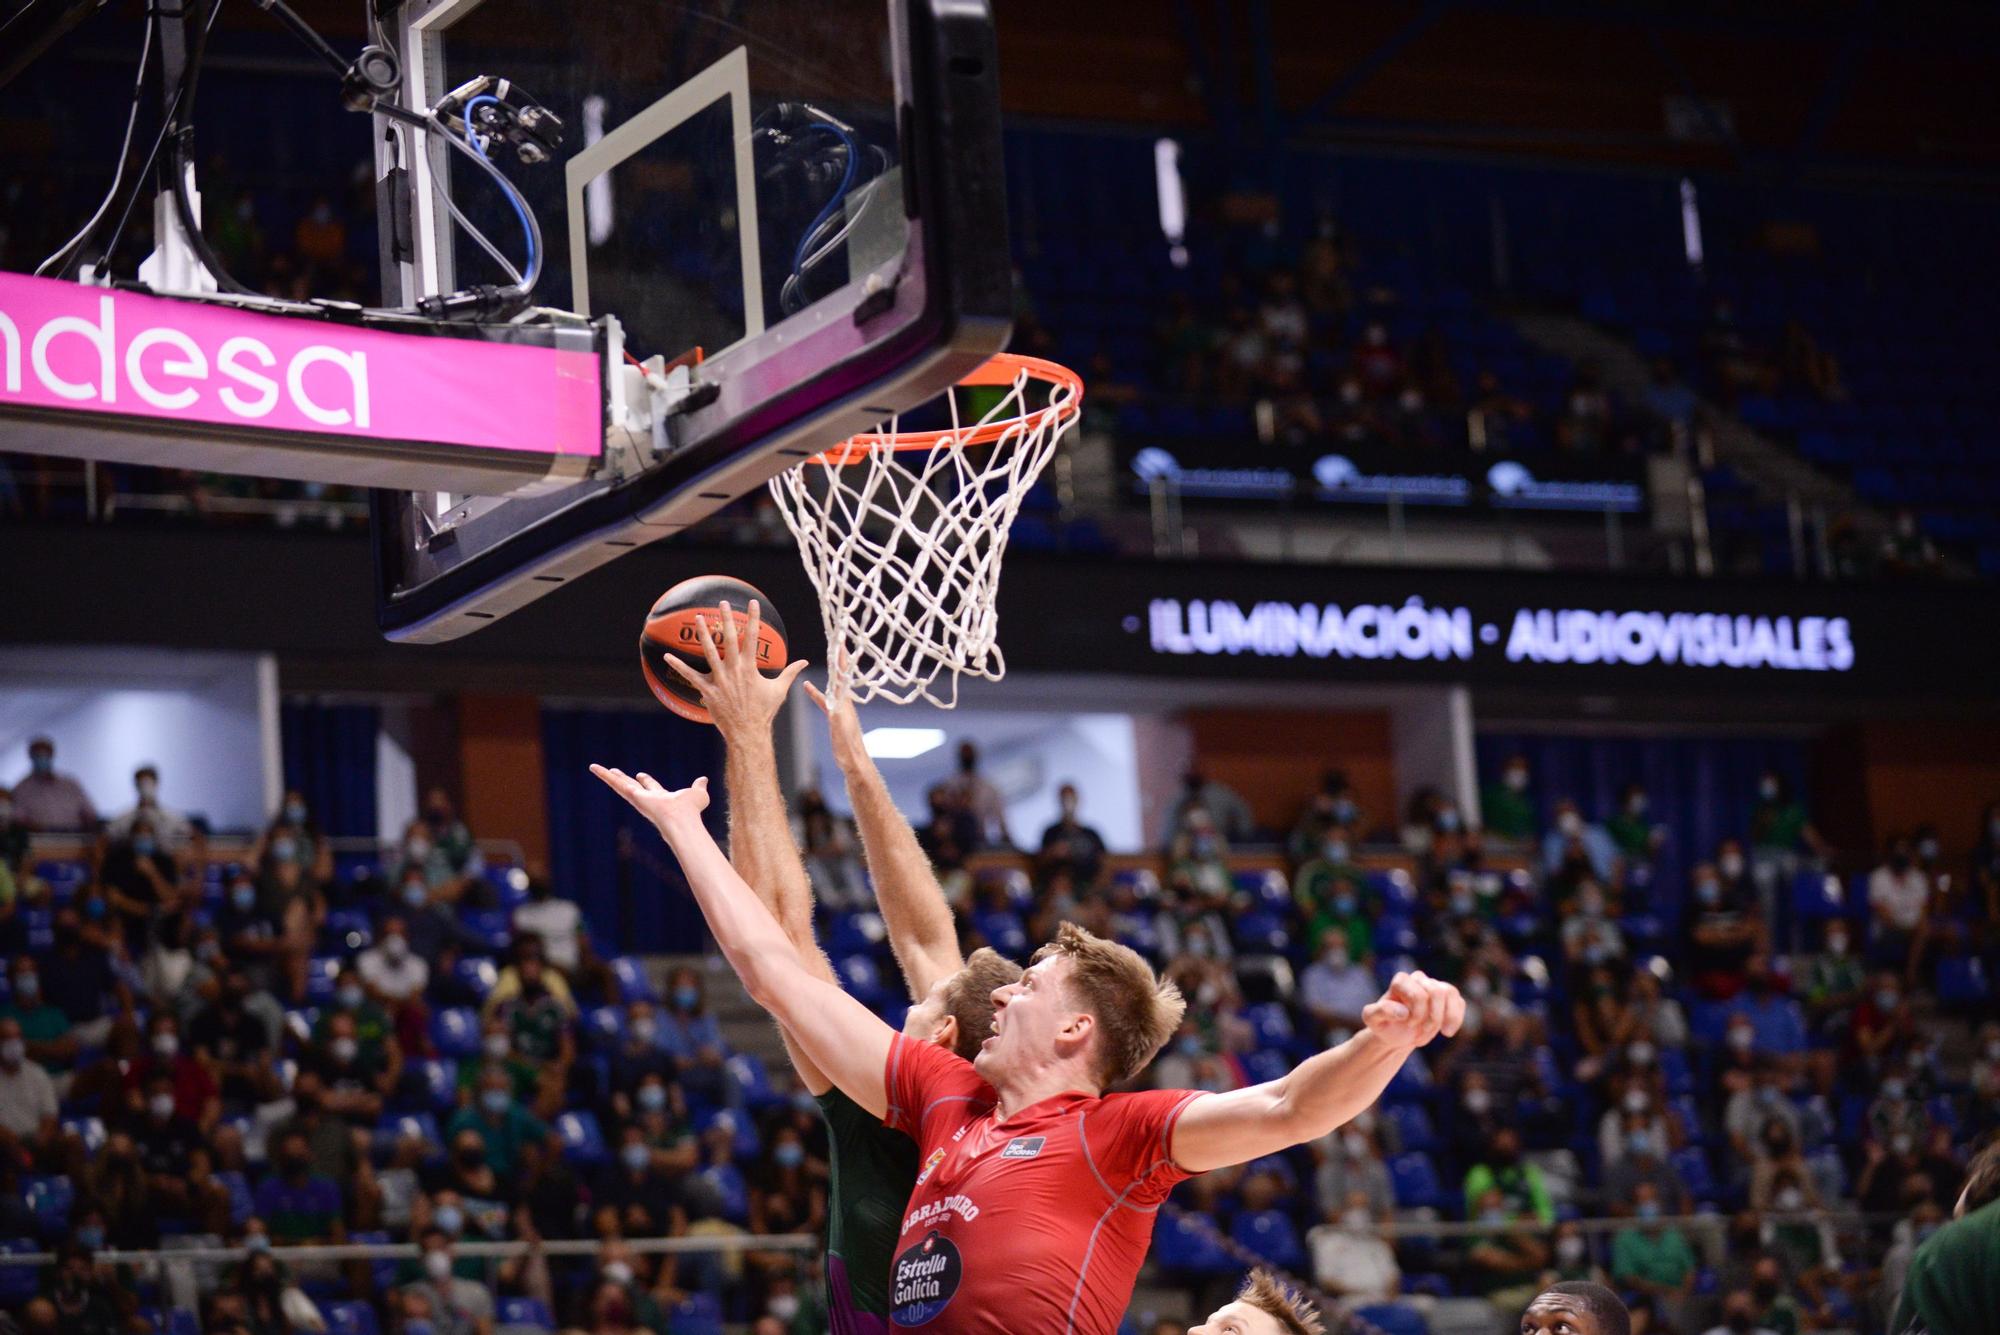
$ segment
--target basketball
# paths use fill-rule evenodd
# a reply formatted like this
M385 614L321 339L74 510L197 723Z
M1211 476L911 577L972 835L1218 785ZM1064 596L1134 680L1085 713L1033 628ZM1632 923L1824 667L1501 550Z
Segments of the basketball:
M788 662L785 623L767 597L753 585L727 576L710 575L692 578L675 585L654 602L644 622L639 646L643 676L654 697L672 712L693 722L712 722L691 686L660 662L662 654L673 654L694 667L706 669L707 660L699 630L699 619L706 617L719 648L723 647L722 602L729 603L729 614L739 625L749 622L749 605L754 599L760 606L760 625L755 646L757 666L769 675L782 670Z

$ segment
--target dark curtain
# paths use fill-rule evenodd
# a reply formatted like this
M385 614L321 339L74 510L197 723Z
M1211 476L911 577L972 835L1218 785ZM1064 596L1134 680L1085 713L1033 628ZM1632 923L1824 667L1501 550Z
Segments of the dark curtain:
M1759 780L1767 768L1777 771L1811 810L1807 787L1808 745L1797 739L1704 737L1641 738L1481 733L1476 740L1480 787L1497 783L1508 756L1525 754L1531 768L1531 793L1546 829L1554 804L1565 797L1576 800L1586 820L1600 822L1617 813L1625 786L1636 781L1648 789L1649 821L1666 829L1667 837L1657 869L1662 885L1679 888L1691 866L1712 856L1718 842L1727 837L1747 838Z
M643 770L669 787L679 788L706 774L710 781L709 829L724 838L723 745L713 727L689 723L663 710L614 710L543 707L542 719L550 834L550 871L557 889L579 903L601 955L700 952L708 939L702 920L668 848L650 825L586 769L593 761L634 773ZM629 854L621 854L621 838L628 840Z
M283 701L280 717L285 785L302 793L323 833L331 837L376 837L377 833L377 739L380 727L379 709L371 705L322 703L305 697Z

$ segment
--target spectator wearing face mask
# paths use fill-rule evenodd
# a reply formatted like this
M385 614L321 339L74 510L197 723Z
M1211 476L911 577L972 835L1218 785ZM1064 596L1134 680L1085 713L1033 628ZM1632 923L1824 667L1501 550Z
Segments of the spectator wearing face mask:
M150 825L162 849L177 856L186 851L195 835L195 829L183 813L168 807L161 801L159 773L156 766L147 763L136 770L133 777L135 792L135 804L106 821L103 833L105 839L113 842L130 839L141 822Z
M28 745L29 772L10 786L14 820L31 832L94 832L100 823L95 807L77 779L56 771L54 742L46 737L36 737Z
M515 1055L537 1067L540 1091L535 1105L542 1116L553 1116L559 1109L576 1049L572 1025L578 1009L562 974L545 963L539 938L525 935L515 941L516 962L503 971L486 1003L485 1016L505 1021Z
M1310 1016L1319 1023L1323 1032L1339 1029L1357 1033L1362 1028L1361 1013L1379 991L1373 969L1365 960L1358 960L1352 955L1344 928L1336 925L1325 929L1319 935L1320 955L1300 976L1299 999Z
M1767 919L1788 926L1790 918L1790 884L1807 857L1824 860L1830 850L1812 823L1805 804L1793 794L1789 780L1777 770L1766 770L1759 779L1757 798L1749 817L1752 871Z
M1383 1221L1393 1216L1394 1202L1392 1185L1377 1137L1379 1127L1373 1112L1358 1118L1310 1146L1317 1163L1314 1181L1316 1197L1323 1202L1345 1202L1353 1194L1360 1194L1372 1218Z
M1618 1285L1648 1294L1672 1313L1682 1309L1691 1295L1699 1266L1690 1243L1677 1226L1658 1222L1668 1211L1654 1183L1643 1180L1636 1185L1631 1211L1635 1222L1619 1230L1613 1238L1611 1272Z
M1692 893L1688 912L1684 916L1686 935L1684 953L1696 990L1709 1000L1723 1001L1735 996L1746 985L1748 960L1764 946L1763 923L1754 910L1754 903L1726 877L1725 867L1732 853L1725 845L1722 864L1698 864L1691 877ZM1740 865L1740 852L1733 855Z
M1851 1080L1865 1084L1889 1066L1897 1050L1908 1046L1915 1034L1915 1017L1897 972L1885 969L1874 974L1867 994L1853 1010L1843 1053L1843 1065Z
M1617 847L1603 826L1587 822L1577 804L1569 798L1561 798L1555 804L1550 828L1543 837L1541 859L1545 874L1555 876L1574 863L1580 851L1588 874L1601 884L1615 881L1619 865ZM1577 879L1579 871L1571 871L1572 879Z
M1933 887L1930 875L1916 862L1911 839L1900 835L1891 840L1884 862L1871 872L1868 883L1868 901L1871 923L1870 962L1914 977L1921 957L1922 935L1929 911Z
M1343 772L1334 769L1323 776L1320 789L1312 795L1287 839L1287 854L1294 866L1301 865L1316 856L1324 839L1336 829L1348 832L1350 838L1363 827L1364 814L1358 804L1352 787Z
M369 996L390 1015L396 1036L406 1053L417 1054L429 1051L428 1025L430 1012L424 998L430 982L430 964L411 948L407 924L399 914L383 918L376 943L355 958L356 974Z
M599 1210L608 1207L616 1213L619 1229L628 1236L683 1235L688 1223L683 1197L686 1165L678 1159L669 1159L647 1141L644 1129L636 1123L627 1125L621 1133L615 1157L600 1172L592 1194L592 1202Z
M206 1134L221 1116L219 1089L205 1066L182 1045L178 1020L168 1012L156 1012L146 1025L147 1050L125 1073L128 1106L139 1106L155 1073L168 1075L177 1115L195 1124Z
M350 1017L363 1052L370 1060L400 1067L400 1050L392 1064L390 1049L396 1042L395 1026L388 1012L369 992L354 960L345 960L338 966L331 1005L324 1008L313 1032L315 1040L324 1040L332 1017L343 1015Z
M1674 1125L1645 1090L1628 1089L1618 1108L1605 1114L1606 1119L1614 1119L1615 1132L1606 1146L1605 1127L1600 1123L1600 1149L1615 1148L1615 1154L1603 1158L1602 1197L1608 1213L1621 1216L1630 1212L1638 1184L1649 1184L1669 1214L1686 1213L1689 1202L1684 1179L1669 1157L1674 1147Z
M568 899L557 896L545 875L537 873L529 876L528 899L514 910L513 929L517 935L532 935L541 941L546 960L565 975L575 975L581 961L582 949L582 915L576 904Z
M142 962L155 944L173 949L185 946L189 910L198 902L199 885L183 888L176 856L159 838L150 820L143 814L128 826L127 833L106 845L98 878L118 919L126 951L135 962Z
M809 1160L802 1140L795 1128L786 1126L775 1132L765 1160L751 1173L749 1184L749 1230L754 1234L796 1232L817 1233L824 1227L827 1211L826 1165Z
M1781 1125L1790 1144L1797 1144L1802 1138L1802 1117L1797 1107L1786 1095L1787 1078L1775 1065L1759 1060L1756 1078L1730 1094L1724 1106L1723 1127L1735 1155L1736 1166L1746 1173L1762 1152L1769 1127L1775 1123Z
M242 1111L277 1098L281 1092L273 1060L275 1051L274 1034L265 1017L251 1010L252 987L244 971L225 965L225 971L220 975L213 1000L194 1014L187 1027L188 1040L194 1052L207 1062L226 1104Z
M1593 880L1586 879L1580 884L1573 902L1573 911L1564 919L1560 934L1565 957L1573 970L1592 969L1622 962L1627 954L1626 942L1604 888Z
M1038 881L1045 884L1049 875L1057 870L1067 871L1074 886L1095 887L1103 874L1106 846L1098 831L1082 822L1079 815L1079 794L1074 784L1064 783L1058 790L1059 817L1043 831L1036 860Z
M334 872L331 845L320 829L303 794L293 788L287 791L279 808L253 845L247 860L262 875L270 875L278 864L293 863L301 868L305 878L318 888L332 883Z
M1633 783L1626 786L1621 796L1617 812L1604 822L1606 832L1622 857L1631 865L1646 865L1653 861L1665 841L1666 829L1652 820L1649 794L1643 784Z
M1812 1031L1823 1040L1835 1040L1846 1031L1852 1011L1864 994L1866 979L1864 967L1853 950L1850 924L1841 919L1830 919L1823 925L1820 951L1810 958L1804 975L1801 996Z
M1401 1274L1392 1246L1377 1233L1375 1217L1366 1194L1357 1190L1337 1199L1325 1209L1324 1222L1310 1231L1305 1240L1313 1265L1314 1280L1322 1290L1336 1298L1345 1307L1392 1301L1400 1294Z
M518 1160L520 1146L528 1142L546 1140L549 1128L516 1098L512 1082L504 1071L490 1068L482 1073L474 1103L455 1114L448 1125L447 1137L455 1138L468 1129L477 1132L486 1148L487 1161L502 1178L511 1178Z
M648 1077L658 1077L662 1084L672 1082L676 1073L676 1062L662 1045L658 1018L653 1004L641 999L632 1001L626 1008L624 1030L621 1041L610 1057L610 1082L619 1116L630 1117L630 1110L627 1101Z
M1779 1335L1779 1333L1759 1324L1757 1319L1758 1307L1753 1294L1746 1289L1729 1292L1723 1300L1720 1323L1710 1328L1704 1335Z
M213 1160L200 1128L177 1112L173 1078L164 1070L156 1071L145 1086L142 1111L129 1122L127 1130L137 1148L153 1207L163 1214L193 1220L197 1231L224 1233L229 1225L229 1190L213 1176Z
M1182 788L1166 812L1162 827L1166 841L1170 846L1177 836L1187 830L1191 814L1196 811L1206 812L1208 831L1223 843L1249 841L1255 834L1255 821L1248 802L1230 786L1208 777L1201 769L1191 769L1184 775Z
M1658 1049L1684 1049L1689 1042L1690 1032L1685 1011L1678 1000L1664 992L1659 977L1649 969L1640 969L1631 976L1629 1003L1633 1013L1637 1036L1648 1040Z
M1552 1238L1552 1260L1538 1283L1544 1288L1557 1283L1593 1283L1607 1286L1612 1279L1593 1256L1589 1240L1575 1220L1565 1220L1558 1223Z
M311 1149L304 1134L294 1128L275 1140L272 1155L273 1172L257 1185L254 1195L256 1213L264 1220L273 1241L283 1246L344 1241L343 1201L338 1183L313 1171Z
M338 1185L358 1227L375 1228L382 1204L382 1190L369 1155L369 1132L326 1109L326 1087L318 1071L307 1067L297 1073L291 1094L293 1113L273 1127L268 1142L276 1146L295 1133L304 1138L312 1173Z
M22 955L12 961L8 972L12 998L0 1008L0 1023L11 1019L18 1025L27 1057L49 1072L52 1077L66 1084L66 1075L75 1062L80 1046L69 1019L62 1010L51 1002L42 987L40 967L32 956Z
M416 1322L427 1322L432 1335L493 1335L494 1298L483 1283L456 1275L452 1237L441 1228L433 1226L424 1230L420 1238L422 1276L397 1292L406 1329Z
M1493 1184L1468 1195L1468 1219L1492 1230L1468 1237L1466 1257L1471 1273L1471 1284L1487 1301L1503 1311L1516 1311L1534 1297L1536 1280L1549 1259L1550 1252L1538 1233L1508 1226L1534 1222L1538 1213L1518 1197L1511 1197L1499 1186ZM1485 1164L1474 1168L1476 1174Z
M55 1086L46 1069L29 1057L18 1018L0 1018L0 1149L13 1163L46 1161L53 1154L57 1141L58 1102Z
M968 739L958 744L956 771L939 785L956 806L970 815L975 823L980 847L1008 848L1013 846L1006 827L1004 799L995 785L979 771L979 753L977 745Z
M1808 1173L1795 1169L1781 1169L1772 1174L1769 1207L1762 1225L1764 1244L1815 1306L1822 1304L1829 1290L1841 1284L1842 1261L1831 1222L1824 1216L1825 1207Z
M1504 762L1497 782L1487 785L1481 792L1481 811L1486 832L1511 841L1525 841L1533 837L1539 825L1534 802L1530 794L1531 772L1527 757L1516 753Z

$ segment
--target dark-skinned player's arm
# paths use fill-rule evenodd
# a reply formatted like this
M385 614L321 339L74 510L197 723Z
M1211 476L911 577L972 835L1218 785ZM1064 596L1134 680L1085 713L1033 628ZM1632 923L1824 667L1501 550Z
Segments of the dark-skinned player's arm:
M1456 1035L1465 1014L1465 1001L1454 986L1414 972L1396 974L1384 996L1363 1009L1364 1030L1337 1047L1315 1055L1278 1080L1194 1099L1174 1124L1170 1154L1181 1169L1196 1173L1247 1162L1324 1136L1375 1103L1410 1054L1439 1035Z
M929 860L910 825L896 805L883 778L866 749L860 724L844 684L831 683L829 696L808 682L804 689L827 715L833 751L844 776L869 872L892 947L913 1000L925 999L936 982L964 968L954 917Z
M814 1065L857 1104L878 1118L888 1111L884 1072L896 1031L839 987L813 974L802 962L790 938L756 893L742 880L700 820L709 800L705 777L683 790L668 790L643 772L635 778L594 764L589 768L653 824L677 857L712 934L753 999L775 1017Z
M727 602L720 604L720 628L700 616L696 624L711 671L704 673L674 654L662 654L665 663L694 689L726 743L725 779L729 798L729 860L785 930L805 967L830 983L837 980L814 935L810 881L793 838L780 785L772 728L789 690L806 662L793 662L775 677L766 677L758 668L751 647L757 645L762 609L754 599L748 605L747 624L736 621ZM832 1083L780 1027L787 1054L802 1083L816 1096L826 1092Z

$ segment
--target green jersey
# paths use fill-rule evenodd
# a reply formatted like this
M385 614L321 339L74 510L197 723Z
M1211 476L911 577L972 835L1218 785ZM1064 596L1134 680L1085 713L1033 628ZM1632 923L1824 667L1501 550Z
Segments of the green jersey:
M828 1256L829 1307L837 1314L845 1309L886 1318L889 1311L889 1280L894 1250L918 1172L918 1146L909 1136L889 1128L834 1087L817 1098L829 1131L830 1165Z
M1889 1335L1947 1335L1991 1329L1992 1314L2000 1310L2000 1202L1996 1200L1943 1227L1920 1247L1912 1260Z

